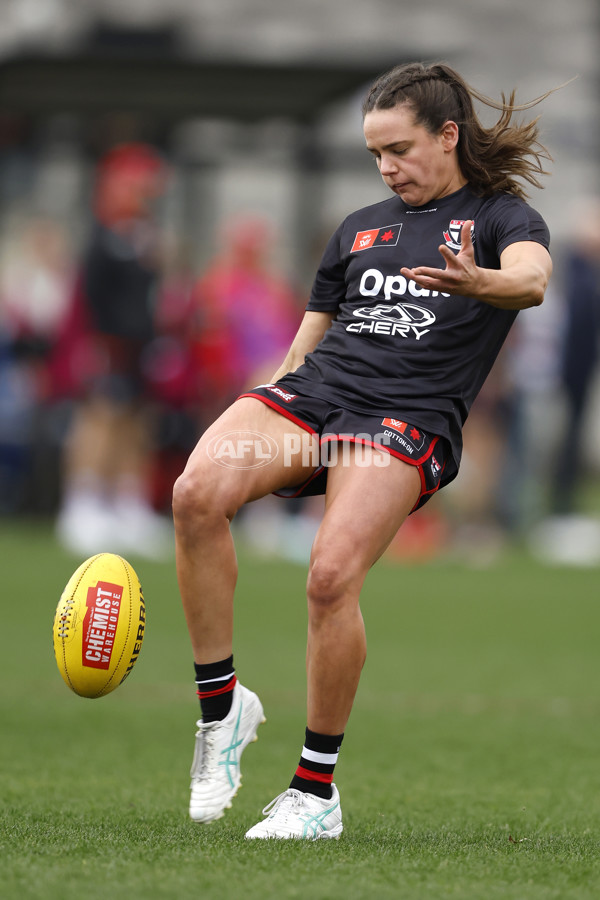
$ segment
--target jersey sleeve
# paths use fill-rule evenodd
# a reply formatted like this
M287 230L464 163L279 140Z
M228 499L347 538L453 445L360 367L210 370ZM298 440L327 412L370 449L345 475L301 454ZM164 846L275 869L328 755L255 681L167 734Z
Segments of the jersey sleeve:
M514 243L528 241L537 242L549 250L550 238L549 230L541 215L524 201L512 195L500 195L490 206L486 218L485 225L491 244L495 245L498 256L510 245Z
M336 312L346 295L345 267L341 257L341 236L343 225L341 225L331 237L324 251L312 288L310 297L306 307L306 311L327 312Z

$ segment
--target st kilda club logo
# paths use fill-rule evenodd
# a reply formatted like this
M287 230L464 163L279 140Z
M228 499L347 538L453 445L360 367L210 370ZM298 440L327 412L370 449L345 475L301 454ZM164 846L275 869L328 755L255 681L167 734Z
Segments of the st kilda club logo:
M392 246L397 246L402 226L401 224L395 224L358 232L357 231L355 239L350 252L355 252L369 249L373 247Z
M450 221L448 228L443 234L446 245L453 249L457 250L461 250L461 231L463 226L467 220L459 220L455 219ZM471 227L471 238L473 241L474 231L474 221Z

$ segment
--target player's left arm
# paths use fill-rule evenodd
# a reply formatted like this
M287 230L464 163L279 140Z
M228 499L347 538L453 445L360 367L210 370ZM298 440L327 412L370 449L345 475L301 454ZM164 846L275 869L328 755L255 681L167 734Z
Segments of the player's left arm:
M500 255L500 269L488 269L476 265L471 233L472 221L466 221L461 228L461 249L456 255L444 244L438 248L446 264L444 270L428 267L402 268L401 273L421 286L432 290L471 297L497 307L507 309L522 309L542 304L552 269L552 262L549 253L543 245L533 241L523 241L510 244Z

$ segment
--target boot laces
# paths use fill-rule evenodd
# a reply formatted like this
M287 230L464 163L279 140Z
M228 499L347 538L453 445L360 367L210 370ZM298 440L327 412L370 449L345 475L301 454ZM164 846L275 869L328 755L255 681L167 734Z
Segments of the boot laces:
M264 807L263 811L263 815L277 812L296 813L300 807L304 805L304 798L303 793L295 789L290 788L280 794Z
M198 723L198 730L191 775L201 780L210 776L213 771L217 768L217 729L220 723L214 722L204 724L201 719Z

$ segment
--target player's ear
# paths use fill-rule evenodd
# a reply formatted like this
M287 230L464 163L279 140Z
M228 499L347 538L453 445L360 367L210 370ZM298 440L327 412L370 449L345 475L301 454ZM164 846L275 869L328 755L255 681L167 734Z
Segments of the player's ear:
M442 144L445 150L450 151L454 149L457 146L459 137L459 127L454 121L448 120L442 127L440 134L442 140Z

